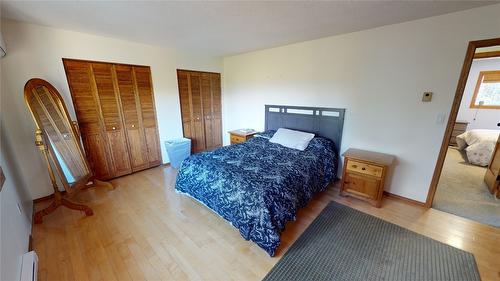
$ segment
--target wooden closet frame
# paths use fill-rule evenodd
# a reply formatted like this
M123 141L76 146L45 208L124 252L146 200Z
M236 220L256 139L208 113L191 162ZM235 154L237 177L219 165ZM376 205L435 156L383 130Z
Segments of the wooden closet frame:
M179 71L191 72L202 73L216 74L219 75L219 81L222 82L222 77L221 73L208 71L193 70L187 69L178 69L176 70L177 80ZM193 110L192 99L189 99L190 115L191 121L193 118ZM205 116L204 112L203 99L204 98L200 97L201 109L201 116ZM221 86L221 119L221 130L222 128L222 83ZM205 118L202 118L202 125L204 131L205 129ZM188 91L191 92L191 83L188 83ZM181 124L182 122L182 106L180 106L181 114ZM182 126L183 134L185 137L184 126ZM206 132L205 135L205 149L207 149L206 146ZM223 138L222 133L222 129L221 132L221 143ZM212 102L211 109L213 113L213 104ZM201 94L201 82L200 84L200 96ZM210 83L212 86L212 81L210 78ZM211 94L213 98L213 93L211 90ZM179 103L181 102L179 96Z
M477 48L490 47L500 45L500 38L493 38L495 39L478 40L469 42L460 76L456 90L455 96L451 108L447 125L436 164L427 197L425 206L431 209L437 187L441 174L449 143L460 106L469 74L471 66L475 56L475 52Z
M156 133L158 141L160 142L158 120L152 75L151 67L146 65L131 64L99 61L67 58L62 58L63 64L65 60L73 61L77 61L89 63L94 63L111 65L113 70L112 77L116 78L116 72L115 65L120 65L134 67L145 67L149 68L150 74L150 81L152 93L152 98L153 108L156 119ZM92 88L93 97L97 105L97 110L100 116L99 123L100 121L101 132L103 136L107 136L105 129L104 118L101 107L97 88L95 87L96 83L94 75L89 78L93 81ZM126 136L125 140L129 153L131 150L128 135L126 128L125 120L122 106L118 106L117 108L120 115L121 125ZM134 88L136 95L136 105L138 117L138 122L142 128L144 127L143 124L142 111L138 94L137 83L135 83ZM119 93L119 88L117 84L117 80L118 79L113 79L113 88L118 94L116 95L117 103L121 105L121 96ZM68 73L65 70L66 79L71 92L73 110L77 116L76 107L72 96L73 90L69 81ZM148 167L134 171L132 167L132 160L129 158L130 168L132 173L150 168L149 165L149 151L146 151L148 158ZM110 161L114 162L113 155L109 149L111 148L106 144L105 149L107 154L111 156ZM141 134L144 140L146 139L144 128L143 129ZM160 161L161 166L161 144L159 142ZM136 75L134 71L132 73L133 80L136 81ZM112 164L111 167L115 167L114 163L107 163L108 165ZM114 174L112 178L120 177L115 175ZM93 72L92 67L91 70Z

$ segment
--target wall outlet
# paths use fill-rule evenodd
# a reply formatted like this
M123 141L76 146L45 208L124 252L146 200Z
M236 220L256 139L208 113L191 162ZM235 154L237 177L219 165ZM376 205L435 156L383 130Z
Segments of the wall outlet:
M424 92L422 98L422 102L430 102L432 100L433 92Z

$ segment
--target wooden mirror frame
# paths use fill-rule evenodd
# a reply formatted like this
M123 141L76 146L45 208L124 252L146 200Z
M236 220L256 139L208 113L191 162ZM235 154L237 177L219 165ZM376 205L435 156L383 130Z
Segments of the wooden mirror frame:
M24 95L25 101L30 110L32 116L35 122L37 130L41 130L43 132L42 124L39 118L34 112L31 102L28 97L31 91L37 87L42 86L46 87L51 95L54 97L54 100L59 108L66 117L67 124L71 129L71 139L77 144L79 156L88 172L88 174L83 177L78 179L73 183L70 184L67 180L60 163L57 158L54 148L50 143L47 136L42 132L44 143L50 153L50 159L55 166L60 179L67 193L71 194L79 190L85 186L93 176L93 174L89 164L83 152L83 149L79 138L79 134L75 127L75 123L73 123L62 97L57 90L49 83L43 79L33 78L28 81L25 86Z
M57 90L48 82L39 78L32 78L25 84L24 93L25 101L30 111L36 126L35 135L35 144L40 150L46 163L52 185L54 190L53 201L49 206L35 213L34 218L34 223L42 223L43 217L55 211L60 206L64 206L70 209L83 211L88 216L94 215L92 209L85 205L74 203L63 197L63 193L59 190L51 163L55 165L58 174L69 197L84 187L103 186L114 188L110 183L100 181L94 178L94 175L86 158L81 144L80 137L76 123L72 121L62 97ZM43 86L47 88L50 94L54 99L60 109L65 116L67 124L71 128L72 139L76 142L80 158L87 169L89 173L70 184L68 182L52 145L44 133L39 116L36 115L29 98L31 91L39 86Z
M428 193L425 205L427 208L431 208L444 163L448 146L449 144L453 129L458 113L463 96L472 63L475 57L475 52L477 48L490 47L500 45L500 38L493 38L495 39L490 39L474 41L469 42L460 76L451 109L442 143L431 182Z

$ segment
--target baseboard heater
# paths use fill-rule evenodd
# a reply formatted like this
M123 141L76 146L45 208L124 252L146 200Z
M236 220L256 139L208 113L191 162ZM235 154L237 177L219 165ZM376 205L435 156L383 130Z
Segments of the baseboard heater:
M21 276L20 281L36 281L37 279L38 263L38 257L35 251L31 251L29 252L24 254L22 257Z

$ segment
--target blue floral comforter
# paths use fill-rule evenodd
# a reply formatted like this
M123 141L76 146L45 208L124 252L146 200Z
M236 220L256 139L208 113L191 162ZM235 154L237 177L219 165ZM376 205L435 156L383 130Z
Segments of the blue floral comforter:
M288 221L295 220L298 209L302 208L307 204L314 194L325 189L336 177L338 159L333 142L327 139L317 137L312 140L307 148L303 151L287 148L278 144L272 143L266 138L256 137L242 143L223 147L212 151L196 154L183 161L177 176L175 189L179 192L188 194L203 203L239 229L242 236L247 240L252 240L267 252L270 256L274 255L280 243L280 234Z

